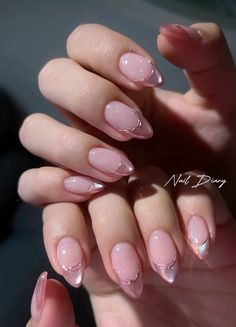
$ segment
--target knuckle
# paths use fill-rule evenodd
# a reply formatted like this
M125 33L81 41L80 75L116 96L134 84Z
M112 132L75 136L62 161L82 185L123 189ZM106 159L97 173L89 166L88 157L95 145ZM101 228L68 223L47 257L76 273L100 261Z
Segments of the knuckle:
M38 75L38 83L41 93L44 93L44 89L46 85L46 82L51 78L49 77L54 76L57 71L61 71L58 69L69 62L73 61L72 60L68 58L53 58L43 66Z
M27 143L28 138L31 133L31 132L34 128L36 120L37 121L44 115L40 113L34 113L26 117L21 126L19 130L19 138L22 144L22 145L26 145Z
M61 145L56 148L58 149L55 149L55 157L57 162L64 163L68 162L68 158L75 155L78 151L79 144L78 139L75 134L75 133L72 129L68 128L68 130L62 132L60 137L60 141L59 144Z

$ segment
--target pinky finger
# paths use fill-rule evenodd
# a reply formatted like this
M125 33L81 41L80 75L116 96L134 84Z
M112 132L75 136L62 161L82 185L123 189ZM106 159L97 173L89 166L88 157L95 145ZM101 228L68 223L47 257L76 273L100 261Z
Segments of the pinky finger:
M102 190L105 186L103 183L92 178L78 174L68 170L56 167L43 167L39 168L36 168L25 171L21 176L18 185L18 193L24 201L34 205L42 205L47 203L60 202L76 202L76 203L88 200L93 194Z
M31 305L31 318L26 327L62 327L66 326L71 327L78 327L75 323L75 317L73 307L67 291L63 285L57 281L51 279L47 281L47 273L45 272L39 276L33 295Z

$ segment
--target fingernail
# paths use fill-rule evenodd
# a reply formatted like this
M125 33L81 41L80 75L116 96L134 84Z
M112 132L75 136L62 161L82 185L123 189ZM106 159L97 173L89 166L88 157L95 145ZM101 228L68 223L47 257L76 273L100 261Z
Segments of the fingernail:
M77 288L81 285L85 268L84 258L82 249L78 241L70 237L65 237L58 242L57 249L57 259L62 271L63 276L69 284Z
M160 26L160 33L167 36L171 36L176 38L188 41L193 39L197 41L197 40L201 40L201 36L200 31L196 29L189 26L182 25L176 24L168 24Z
M40 320L45 303L45 295L47 279L47 272L43 272L39 277L36 284L32 298L31 305L31 315L34 322L38 323Z
M123 103L118 101L113 101L108 103L105 109L105 119L108 124L120 132L125 133L137 138L148 138L153 135L153 131L151 126L148 122L144 117L141 112L139 112L135 109L130 107Z
M155 271L165 280L170 283L173 283L176 277L178 270L178 266L177 253L176 248L170 234L163 230L158 230L153 232L150 236L149 241L149 247L150 257L151 263Z
M141 84L145 86L155 87L156 86L161 85L163 80L161 75L159 71L149 59L135 53L130 52L122 55L119 62L119 66L120 70L123 74L124 75L133 82Z
M202 260L206 258L208 253L209 243L209 231L207 225L205 221L202 217L198 216L193 216L189 221L187 226L187 230L189 243L194 253Z
M137 298L141 296L143 286L143 282L142 273L140 262L137 254L135 250L131 244L127 243L119 243L114 246L111 252L111 257L112 265L118 279L120 285L126 294L133 298Z
M70 176L64 180L64 186L66 190L67 191L75 194L82 195L91 193L95 193L101 191L105 186L102 182L98 181L92 180L90 178L83 176Z
M114 151L109 149L101 148L94 148L89 151L88 158L89 161L92 166L102 172L108 174L113 174L123 176L127 176L133 173L134 169L134 168L131 162L126 158L117 152Z

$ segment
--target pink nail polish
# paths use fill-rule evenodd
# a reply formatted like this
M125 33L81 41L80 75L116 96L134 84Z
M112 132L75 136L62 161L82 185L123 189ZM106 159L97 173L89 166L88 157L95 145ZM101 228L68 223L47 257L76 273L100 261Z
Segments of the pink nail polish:
M91 193L95 193L101 191L105 186L102 182L93 180L92 179L85 176L70 176L64 180L64 186L67 191L75 194L82 195Z
M119 153L109 149L101 148L94 148L89 151L88 158L89 161L92 166L102 172L108 174L113 174L121 176L127 176L133 173L134 169L134 168L131 162L124 156L123 156Z
M33 320L37 323L39 322L41 317L42 313L45 303L45 295L47 279L47 272L43 272L39 277L36 284L32 298L31 305L31 315Z
M70 237L65 237L58 242L57 249L57 259L62 271L63 276L69 284L77 288L81 285L85 268L84 258L82 249L78 241Z
M120 132L128 134L134 137L143 139L151 137L153 135L153 131L151 126L148 122L144 117L141 112L139 112L135 109L130 107L123 103L118 101L113 101L108 103L105 109L104 113L106 122L111 126Z
M188 238L189 244L191 247L194 253L202 260L206 258L208 253L209 245L209 231L207 225L205 221L202 217L198 216L193 216L189 221L187 227Z
M163 80L161 75L157 68L156 68L148 58L142 56L135 53L130 52L122 55L119 62L119 66L120 70L123 74L124 75L133 82L147 86L153 87L157 86L161 84Z
M177 38L181 40L187 41L192 40L200 41L201 40L201 36L200 31L196 29L189 26L182 25L176 24L168 24L160 26L160 33L163 35L172 37Z
M119 243L114 246L111 252L111 256L112 264L114 270L119 281L119 284L126 294L133 298L137 298L141 296L143 286L143 282L141 266L138 256L135 250L131 244L127 243Z
M150 236L149 241L149 247L150 257L151 263L155 271L165 280L170 283L173 283L176 277L178 270L178 266L177 253L176 248L170 234L163 230L158 230L153 232Z

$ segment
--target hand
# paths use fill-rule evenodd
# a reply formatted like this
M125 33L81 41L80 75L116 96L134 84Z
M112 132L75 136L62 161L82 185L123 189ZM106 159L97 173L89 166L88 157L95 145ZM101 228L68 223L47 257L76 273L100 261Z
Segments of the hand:
M188 98L188 101L190 100L189 99L188 96L191 98L192 97L192 102L191 101L189 102L189 106L192 107L192 110L191 111L192 120L190 119L190 121L192 121L193 124L193 121L196 122L199 120L199 131L201 126L204 129L203 127L205 127L207 124L210 128L209 129L211 130L212 133L212 130L214 130L217 131L218 135L221 130L223 131L221 135L221 142L223 140L223 142L225 145L227 145L226 148L228 147L228 145L230 143L228 138L225 138L223 137L224 136L228 135L229 130L231 134L230 134L230 138L233 136L233 130L230 128L230 126L227 126L227 129L226 130L223 128L224 126L221 126L221 128L220 129L215 129L215 127L219 127L218 124L216 124L216 121L214 121L214 125L217 125L215 127L211 126L211 124L208 123L211 123L210 119L217 117L219 118L219 113L218 112L217 113L213 110L214 113L212 117L206 110L207 113L206 115L204 111L202 111L202 109L205 107L203 105L206 101L203 101L205 99L206 100L206 95L205 98L197 96L196 94L193 96L193 90L192 90L189 92L189 95L187 96L186 94L185 96L178 95L179 98L182 97L182 101L184 97L185 101L187 101ZM206 151L204 150L204 147L201 148L201 144L200 144L200 147L199 144L195 144L196 142L193 141L195 140L195 136L196 131L195 131L197 129L198 130L198 128L194 128L194 131L192 131L192 133L189 134L190 137L190 140L192 140L192 143L191 146L193 146L193 149L195 149L195 152L198 147L195 146L198 145L200 150L201 149L201 155L199 156L199 158L205 159L203 160L205 167L207 167L207 164L209 164L208 158L209 159L209 157L212 158L211 153L209 154L209 148L207 149L208 151ZM102 297L100 293L102 293L98 290L98 301L95 300L94 302L94 306L95 306L96 312L98 313L99 316L103 316L101 314L103 312L103 310L101 310L103 305L101 299ZM138 327L138 323L142 323L142 320L144 320L145 319L145 321L149 321L149 320L146 320L146 317L142 317L140 316L139 318L137 317L137 307L135 311L136 313L135 317L132 318L135 318L136 320L133 320L134 321L134 327L136 322ZM157 103L157 99L160 104L161 101L160 100L162 95L167 94L166 91L158 91L156 95L156 99L155 99ZM148 163L152 163L153 164L158 157L147 154L147 156L144 157L148 159ZM149 104L154 104L155 102L152 98L153 98L153 95L151 96L152 90L147 92L147 90L145 90L145 92L142 93L147 93L149 92L149 95L148 98L152 99L152 101L149 102ZM160 163L162 163L163 162L163 164L166 163L166 167L168 167L168 170L171 169L169 168L168 161L165 161L166 159L169 159L170 157L166 156L165 160L162 160L162 158L160 157ZM155 324L156 323L154 318L153 315L150 314L148 316L150 320L150 324L148 325L153 326L151 324ZM169 27L164 28L164 30L167 29L167 31L169 34L167 37L165 36L168 39L168 42L172 42L171 39L173 38L173 35L170 36L170 30L168 30ZM150 292L148 292L149 304L144 300L144 304L146 306L152 304L152 300L150 300L151 293ZM135 153L135 151L130 151L130 156L133 156L135 158L137 156L137 153ZM114 307L117 307L119 312L119 308L120 306L117 306L115 304L116 303L115 298L113 298L113 301L111 303L113 302L114 305L113 309L114 309ZM175 95L172 92L171 97L168 98L168 103L170 98L171 99L171 97L177 101L177 98L173 96L177 96L177 95ZM169 109L169 115L173 114L173 108L166 108L167 111L168 112L168 109ZM170 122L172 122L175 123L175 125L178 125L178 121L176 120L176 118L173 120L170 118ZM124 303L126 303L127 304L127 298L124 298L124 296L122 295L122 298L124 298L125 299L125 302L121 305L121 309L123 307L124 310ZM176 160L176 163L178 163L180 168L181 167L180 160L178 160L178 158L174 156ZM229 86L232 84L228 83L228 88L227 89L232 96L232 92ZM162 115L164 119L166 115L166 113L164 113L164 111L162 111L160 106L160 112L162 112ZM187 118L189 114L186 110L184 111L184 108L183 110L186 116L185 118ZM204 118L203 121L201 120L203 116L207 117L205 118L206 119L205 124L203 123L204 122ZM197 85L196 81L199 78L199 74L197 74L197 78L195 77L197 79L195 80L195 85ZM206 135L203 134L203 138L206 136L206 138L208 139L209 136L208 133ZM216 147L213 152L218 152L219 148ZM231 103L232 100L229 101L229 99L227 100L230 108ZM234 262L234 258L232 258L230 259L230 263L232 261L233 264L236 262ZM201 110L201 114L197 114L197 109ZM189 168L193 168L191 166L191 159L189 163ZM150 151L150 148L149 148L149 153L153 154L154 153L154 151ZM54 198L54 201L60 201L60 199ZM159 39L159 43L162 43L163 40L162 39ZM153 302L154 305L156 302L156 295L154 299L155 301ZM214 141L216 140L216 134L214 135L214 133L213 134L214 135ZM139 148L142 149L143 151L142 153L145 153L145 149L142 149L142 147ZM109 312L106 312L105 319L106 319L108 313L109 314ZM231 71L230 74L226 73L227 79L229 74L231 76ZM168 153L172 158L173 155L172 152L170 154ZM27 128L24 127L23 129L23 131L27 130ZM40 202L40 200L42 201L42 197L41 197L41 200L39 196L38 199L40 199L40 200L38 200ZM196 310L196 313L199 314L199 310ZM213 98L211 93L211 100L214 99L214 97ZM214 144L211 144L213 147L214 148L215 143L213 142ZM175 144L176 148L179 148L177 147L178 143ZM163 312L166 312L166 314L168 314L168 310ZM232 68L232 72L234 72L234 68ZM192 74L194 75L193 73L189 73L190 76ZM139 99L136 99L137 102L139 102ZM182 113L178 112L179 116ZM171 306L169 305L169 309L171 309ZM207 47L208 51L210 47ZM31 117L31 123L32 123L32 117ZM182 139L183 142L183 138L182 137L179 138ZM137 87L137 85L132 87ZM201 100L202 102L197 102ZM193 116L194 116L195 120L193 119ZM152 142L149 143L153 145ZM40 149L35 151L40 151ZM106 176L106 179L108 179L108 177ZM224 264L226 264L226 262L224 261ZM89 285L93 283L90 282ZM163 31L163 32L165 34L166 32ZM168 137L165 139L168 140ZM231 154L228 152L228 155ZM230 169L227 171L230 172ZM207 170L208 173L210 170ZM224 221L224 224L227 220ZM178 48L175 51L177 51L178 50ZM159 92L162 94L158 94ZM228 110L226 109L226 113ZM154 114L154 118L156 118ZM226 266L228 265L228 261ZM144 297L144 293L142 297ZM120 317L121 317L121 313L120 313ZM188 119L187 119L187 122L190 123L188 122ZM49 155L47 154L44 156ZM206 153L208 156L205 155ZM100 308L97 310L98 307ZM106 321L110 322L109 320ZM188 43L188 46L189 46L189 43ZM232 78L232 81L233 81L233 78ZM222 92L222 95L224 92ZM223 99L223 96L222 96L222 99ZM185 107L186 107L186 104L185 104ZM175 114L176 114L176 111L175 111ZM163 119L163 121L166 121ZM155 123L154 123L154 126L155 126ZM225 125L222 123L222 125ZM192 129L193 129L193 126L192 126ZM166 135L163 133L163 135ZM161 148L161 145L160 145L160 148ZM50 157L47 158L50 159ZM60 192L59 192L59 195L60 195ZM52 198L50 199L52 201ZM70 200L70 201L73 201L73 200ZM151 282L151 285L152 285L152 282ZM120 298L120 296L117 297ZM122 310L120 310L120 312L121 312ZM198 120L196 118L198 118ZM37 198L37 196L35 198ZM188 317L186 319L188 319Z

